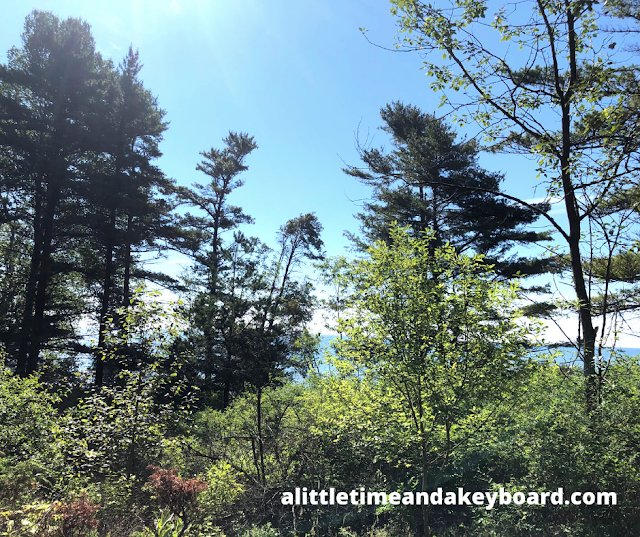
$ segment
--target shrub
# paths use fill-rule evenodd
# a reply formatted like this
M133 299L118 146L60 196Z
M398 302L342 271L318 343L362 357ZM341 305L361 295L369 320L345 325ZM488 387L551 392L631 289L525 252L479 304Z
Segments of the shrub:
M100 507L91 504L87 496L86 492L83 492L77 500L69 502L58 504L54 508L54 513L61 516L62 524L60 530L54 534L61 537L86 537L89 533L97 528L99 523L93 516Z
M208 485L199 498L199 504L203 509L208 519L217 520L231 514L234 504L244 492L244 486L238 482L238 472L232 469L231 465L226 462L218 462L209 468L205 474L204 477Z
M34 376L23 378L12 374L2 361L0 355L0 457L8 458L14 465L19 462L38 458L43 461L50 460L52 453L52 447L55 447L59 428L59 418L54 406L61 399L57 396L49 393L40 386L38 378Z
M197 506L198 495L207 488L207 483L199 479L194 479L184 480L176 474L177 468L166 470L153 466L147 467L154 470L145 486L152 490L156 501L161 508L168 508L173 513L179 516L186 524L188 519L195 511L200 510Z

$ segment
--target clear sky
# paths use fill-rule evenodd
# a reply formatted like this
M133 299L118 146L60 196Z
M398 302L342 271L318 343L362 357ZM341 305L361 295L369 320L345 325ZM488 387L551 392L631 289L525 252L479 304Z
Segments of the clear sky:
M396 28L386 0L315 1L251 0L150 0L116 1L29 0L22 2L0 0L2 16L0 39L0 61L6 61L5 53L12 45L19 45L25 17L32 9L48 10L60 17L80 17L90 23L98 50L118 64L131 44L138 49L144 67L141 74L147 88L157 96L171 123L161 147L164 154L159 164L166 174L185 186L205 178L195 170L200 151L222 146L222 139L230 130L244 131L254 136L259 147L249 158L245 186L234 193L232 201L255 218L256 224L248 231L271 243L280 224L302 213L315 212L325 228L324 238L329 254L343 253L347 242L342 235L345 229L356 231L358 225L352 215L358 211L358 200L368 197L368 189L341 171L345 163L356 165L359 161L355 146L355 130L375 135L374 145L384 145L387 136L380 130L379 108L395 99L414 104L428 112L436 111L439 97L430 89L418 55L385 51L369 44L358 29L365 26L372 41L391 47ZM506 186L533 185L535 175L532 164L529 171L517 168ZM518 186L518 193L530 198L536 194ZM493 172L501 164L494 157L488 161Z
M53 11L59 18L79 17L90 23L98 51L118 64L131 44L139 50L145 86L156 95L171 124L160 147L164 154L158 165L182 186L205 180L195 169L200 151L222 147L222 138L231 130L253 134L259 147L248 159L249 170L244 175L247 184L232 194L231 203L241 206L257 222L246 231L272 244L276 231L285 221L302 213L315 212L325 228L323 237L328 255L345 254L344 230L357 231L357 221L352 217L359 209L359 201L367 198L370 190L340 171L345 164L358 165L354 134L359 128L361 139L374 135L373 145L389 145L385 133L380 131L380 107L397 99L417 106L427 112L446 112L437 108L440 96L431 90L419 54L390 52L369 44L358 28L365 27L371 41L391 48L397 28L386 0L133 0L91 1L69 0L0 0L0 62L6 62L6 50L19 43L26 15L34 9ZM544 187L538 187L534 163L520 156L481 156L483 167L506 174L505 191L525 199L544 198ZM559 205L553 212L555 217L563 211Z

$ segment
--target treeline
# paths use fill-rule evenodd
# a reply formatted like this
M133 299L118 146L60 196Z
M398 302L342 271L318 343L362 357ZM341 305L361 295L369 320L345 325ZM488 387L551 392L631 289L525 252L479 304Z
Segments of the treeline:
M228 405L231 391L241 391L246 382L258 385L294 366L294 346L312 313L311 285L295 272L302 260L322 257L321 225L312 213L285 222L278 234L275 250L237 230L253 219L228 201L233 190L244 184L239 175L247 169L245 160L258 145L245 133L230 133L223 148L205 151L197 168L206 175L206 184L180 188L158 168L159 144L166 129L165 112L139 78L142 63L132 47L118 67L97 53L88 24L76 19L59 20L50 13L34 11L27 19L21 45L10 50L8 64L0 66L1 221L0 250L1 342L7 354L7 364L23 377L46 367L49 380L68 384L81 363L91 362L93 385L110 384L121 369L136 370L144 359L136 349L124 345L115 358L106 346L108 331L123 331L122 317L136 302L135 290L147 282L189 295L188 325L182 341L176 343L176 354L189 355L183 371L193 384L220 394L221 404ZM189 277L183 282L149 269L145 263L152 256L170 252L179 252L192 260ZM96 325L97 346L91 348L85 333L87 325Z
M84 363L91 362L91 382L98 386L112 383L122 369L136 370L146 358L125 344L115 358L105 344L109 331L124 331L121 318L137 299L134 291L145 283L159 285L187 296L185 333L174 349L184 364L182 375L224 406L246 385L267 386L272 378L306 367L316 341L309 336L301 337L313 311L312 285L297 270L304 261L322 259L321 224L313 214L300 215L281 226L272 249L239 229L253 219L229 201L234 190L242 186L247 157L258 147L251 135L231 132L220 149L205 150L197 167L204 175L205 183L179 187L155 165L166 123L156 98L138 79L142 64L132 47L118 67L96 52L88 24L73 18L61 21L49 13L36 11L27 18L22 46L11 49L8 64L0 67L0 135L2 170L2 212L0 243L1 340L10 367L23 376L46 368L49 381L67 383ZM362 223L362 236L351 235L355 246L363 251L377 240L387 240L391 222L412 226L416 233L432 228L436 245L452 244L459 250L484 254L504 278L541 273L551 268L550 260L505 256L512 246L549 240L550 235L526 228L549 206L541 203L526 208L500 197L501 175L483 170L477 163L479 147L474 141L457 141L455 131L443 121L414 107L396 102L382 109L382 120L397 149L390 153L361 148L365 168L350 167L344 171L373 187L373 200L358 217ZM192 259L188 277L179 280L149 269L145 261L175 251ZM96 346L87 342L87 325L95 326Z
M488 52L470 36L453 35L485 16L478 2L460 5L461 21L417 1L392 3L412 47L445 50L445 59L476 58L478 74L430 65L438 89L480 91L473 118L487 132L495 150L509 148L540 156L536 164L549 181L546 202L522 201L501 189L504 177L479 166L479 143L461 139L447 122L399 100L382 107L381 118L392 148L359 147L362 164L343 171L373 188L371 200L362 206L359 233L351 233L355 257L325 258L321 224L314 214L302 214L282 224L271 247L243 232L253 219L231 201L258 143L249 134L230 131L222 146L201 152L202 185L178 186L156 164L166 121L156 99L140 80L141 61L132 47L118 67L96 52L88 24L36 11L27 17L21 46L11 49L0 74L0 530L6 536L250 536L307 535L393 537L416 535L638 535L640 528L637 446L640 442L640 369L636 359L615 351L615 335L638 307L638 209L635 69L584 59L594 38L595 5L538 2L529 14L540 23L514 29L500 12L492 28L536 52L531 62L556 60L554 66L509 69L506 56ZM292 506L282 502L282 493L296 488L428 492L438 490L524 492L616 492L618 505L551 506L532 502L488 509L454 505ZM580 326L574 342L580 367L554 365L552 354L539 352L543 327L533 316L559 317L578 313ZM180 281L148 269L149 256L178 252L192 261ZM318 306L332 314L333 351L319 356L319 337L305 330ZM553 300L550 285L523 286L522 278L546 274L570 278L576 299ZM168 307L144 286L173 289L183 300ZM569 225L567 230L548 212L556 198L562 198ZM321 303L307 274L313 264L329 296ZM544 107L559 107L562 131L545 125ZM543 245L549 255L525 256L513 247ZM613 15L638 17L635 7L615 2ZM512 90L492 95L492 76ZM87 324L96 328L93 346L81 334ZM566 28L565 58L557 28ZM534 227L545 220L553 232Z

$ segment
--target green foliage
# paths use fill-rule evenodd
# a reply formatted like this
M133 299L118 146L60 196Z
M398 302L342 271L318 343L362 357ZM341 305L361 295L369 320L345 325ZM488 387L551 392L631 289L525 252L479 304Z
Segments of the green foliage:
M431 115L396 102L382 111L394 151L363 151L368 172L351 168L347 172L375 187L374 199L362 219L367 240L382 238L360 259L335 258L319 264L336 295L326 303L336 313L338 334L326 371L314 361L319 338L304 329L313 312L312 283L296 274L306 260L322 261L321 224L313 213L302 214L281 226L274 250L236 230L252 219L229 201L256 143L250 135L230 132L223 149L205 152L200 166L210 183L175 189L151 163L166 125L155 99L138 78L140 64L133 48L118 69L97 54L87 23L37 11L28 16L21 48L12 48L0 74L0 341L10 357L0 368L0 535L19 537L182 537L307 535L393 537L415 535L540 535L631 536L640 534L640 365L618 353L610 360L594 355L599 371L597 401L586 414L579 396L590 388L578 369L533 361L530 344L539 327L524 320L514 305L518 287L497 282L505 266L489 267L484 257L461 255L465 248L501 257L511 243L541 238L518 227L547 208L523 202L524 210L496 199L518 200L497 190L501 178L477 167L475 143L455 141L454 130ZM616 313L637 303L638 255L632 232L637 222L637 85L635 67L621 71L608 54L616 49L598 21L603 5L546 0L498 11L491 26L501 39L533 52L516 58L488 52L492 41L472 31L490 9L481 1L461 0L451 12L416 0L393 1L410 46L443 50L448 66L427 57L435 88L479 94L469 119L479 123L495 147L533 154L540 172L547 175L549 197L565 196L570 232L545 215L573 250L554 258L559 266L572 268L577 293L581 275L603 284L605 294L579 297L582 320L596 312ZM404 491L434 489L553 491L615 491L618 506L503 506L495 509L437 506L421 511L405 506L282 506L280 496L296 487ZM136 268L135 252L158 246L159 239L168 240L194 260L186 316L166 308L152 296L132 295L132 281L166 277ZM82 374L71 380L75 352L89 350L75 342L76 321L89 304L100 326L94 386L85 385ZM184 214L182 231L170 225L171 203L155 196L166 189L207 216ZM191 417L194 385L207 391L195 421ZM606 8L636 18L637 6L616 0ZM564 129L547 128L543 112L556 109ZM600 229L580 239L580 220ZM528 309L548 315L557 304L545 303ZM591 258L579 257L588 238ZM387 227L395 219L415 228ZM314 368L303 382L290 380ZM47 365L40 377L26 374Z
M239 533L238 537L278 537L282 534L272 527L270 523L265 524L267 525L259 526L253 526Z
M548 0L518 2L502 7L483 1L452 1L433 4L419 0L391 0L392 12L399 22L398 47L424 52L424 67L432 80L431 88L443 94L441 103L464 113L453 117L462 124L475 124L492 150L517 153L529 157L546 184L547 200L562 198L568 226L548 213L543 216L562 239L571 276L575 299L572 310L579 316L585 376L589 379L584 393L587 412L595 409L607 370L596 365L596 345L609 346L616 335L596 330L594 316L603 312L617 314L638 307L637 294L611 284L626 272L611 262L631 251L638 222L633 201L637 185L638 121L638 67L632 64L611 27L611 15L623 13L626 2L603 3ZM608 266L608 277L592 305L603 263ZM528 201L509 196L523 207L533 207Z
M525 356L530 329L517 324L518 312L510 305L515 299L515 285L505 286L489 280L491 270L479 258L460 255L449 245L433 249L428 235L423 239L413 238L403 229L391 228L391 246L379 242L367 251L370 257L354 262L345 278L353 290L347 304L353 313L338 322L343 338L333 341L338 361L345 360L359 373L375 377L403 401L417 429L427 419L440 426L467 418L487 400L500 401L506 390L513 391L530 365Z
M566 495L574 491L612 491L617 493L618 505L586 508L582 506L563 506L559 512L557 508L509 505L487 512L477 512L474 526L487 534L532 535L542 533L550 535L572 534L593 535L634 535L640 525L636 497L640 484L635 446L639 438L637 380L640 370L636 363L621 358L611 372L602 403L594 416L585 417L579 397L585 385L580 370L550 366L537 371L521 405L504 415L499 436L483 437L489 452L485 451L484 475L493 475L493 488L504 486L513 490L534 491L553 491L562 486Z
M199 505L203 510L206 517L215 521L234 514L234 507L246 489L240 482L241 475L238 471L234 470L229 462L222 460L211 465L202 476L203 480L208 484L207 488L199 495L198 500Z
M496 408L515 396L532 368L526 355L532 328L519 322L519 312L512 306L517 294L515 283L507 286L491 280L492 271L479 258L458 254L450 244L434 248L432 233L425 232L422 237L412 237L406 228L391 227L389 245L380 241L367 250L368 257L357 260L339 277L350 290L346 304L346 315L337 321L341 338L333 341L336 358L331 362L337 369L335 387L346 384L347 390L371 390L375 395L362 400L356 408L364 414L362 437L387 446L383 456L418 469L421 490L428 491L445 477L455 451L490 420ZM424 528L428 528L428 510L423 515ZM398 460L398 454L406 454L409 461ZM373 404L362 407L363 400Z
M157 291L148 291L143 287L137 287L130 304L117 310L113 318L108 319L103 339L104 347L99 349L101 361L105 362L105 373L111 384L122 384L122 378L117 379L121 372L125 376L130 372L145 370L163 373L162 377L155 380L156 384L173 384L173 391L181 391L185 388L178 381L180 371L186 358L175 351L174 345L177 338L181 335L186 323L181 307L182 302L166 304L162 301L161 293Z
M609 259L601 258L596 258L588 269L597 277L604 280L622 281L632 283L636 281L640 278L640 253L637 252L627 251Z
M135 537L181 537L187 533L189 528L185 526L181 518L176 516L168 509L162 509L154 522L153 529L146 528L141 532L137 533Z
M135 305L122 312L119 326L105 334L106 349L102 358L112 371L120 371L109 386L95 387L66 413L63 430L66 440L64 448L67 462L71 470L86 476L100 476L141 475L149 463L158 463L168 442L168 429L179 419L183 421L188 414L190 400L178 375L181 365L172 354L171 347L179 329L180 319L154 299L154 293L149 296L140 296Z
M80 495L73 495L64 502L60 502L26 505L17 510L0 512L0 530L4 530L3 536L25 537L35 535L46 537L97 537L99 522L93 517L100 507L91 504L84 490Z
M52 452L59 430L58 415L54 405L61 400L58 395L48 393L39 383L38 378L34 376L23 378L13 375L1 361L0 364L0 456L15 464L22 461L31 460L45 460Z
M61 430L59 416L55 406L60 400L59 396L51 394L39 383L38 378L34 376L23 378L14 375L0 362L0 507L26 505L39 500L43 490L51 490L62 464L61 451Z
M304 454L313 453L313 415L307 405L307 395L300 386L288 384L278 388L266 388L259 393L248 393L234 401L226 411L207 410L197 415L194 427L194 435L197 441L196 455L210 461L223 461L231 467L209 467L207 471L223 471L223 475L232 469L243 482L258 483L273 489L295 482L301 475ZM260 415L256 412L259 397L260 403ZM258 455L262 444L262 458Z
M30 537L39 532L40 535L50 535L49 531L56 531L58 525L54 523L52 524L48 521L53 505L46 503L25 505L20 509L4 511L0 512L0 535L8 537Z
M83 475L94 476L120 475L125 472L139 474L149 463L158 461L161 456L164 443L163 436L166 432L166 421L173 411L169 405L157 405L155 401L156 388L151 372L123 372L124 387L103 387L82 400L67 414L63 429L66 442L64 447L66 460L71 470Z

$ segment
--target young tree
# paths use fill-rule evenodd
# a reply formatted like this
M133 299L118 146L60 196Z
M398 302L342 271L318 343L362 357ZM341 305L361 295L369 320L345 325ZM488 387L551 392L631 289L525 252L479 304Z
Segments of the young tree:
M445 468L456 448L470 438L472 429L464 426L475 422L474 427L483 421L487 408L516 393L532 363L527 356L529 329L518 321L519 313L512 305L516 295L516 284L507 286L491 280L492 272L480 257L457 254L450 244L433 248L434 233L427 231L413 238L406 228L391 227L389 245L380 241L368 249L369 258L354 261L346 272L339 276L351 291L346 304L346 314L337 324L343 337L333 342L339 372L351 371L340 362L352 365L351 373L380 387L379 394L399 403L388 406L404 416L400 421L405 424L420 446L421 489L426 492L437 480L437 464ZM423 505L424 536L429 536L429 506Z
M477 158L480 148L475 141L456 141L456 132L442 120L421 111L417 107L395 102L381 109L381 116L385 124L381 129L392 136L393 150L359 148L365 169L352 166L345 169L346 173L373 187L373 202L364 204L365 212L358 214L364 239L351 238L363 250L377 240L389 241L389 226L394 220L403 226L411 226L416 236L426 229L431 229L435 232L434 247L449 242L460 252L471 250L487 256L487 261L496 265L497 271L508 277L520 273L525 275L540 273L550 266L549 259L504 258L508 251L515 244L528 244L550 240L549 234L527 230L526 226L537 220L541 214L529 208L522 207L491 192L500 192L501 175L484 170L478 165ZM535 204L537 211L548 211L548 204Z
M587 410L593 410L598 401L598 378L603 379L604 369L596 367L595 353L598 328L595 324L591 292L584 263L589 257L585 236L591 243L588 248L594 252L597 226L592 218L614 189L627 189L634 182L637 169L637 79L635 66L621 65L613 56L620 46L608 34L598 31L606 18L606 7L596 3L579 1L539 0L509 4L497 10L488 25L485 21L489 7L486 1L460 2L436 6L417 0L392 0L392 11L398 18L403 36L398 46L444 55L442 63L429 54L424 65L433 80L434 90L452 90L466 99L459 105L446 92L442 100L461 112L460 121L475 121L496 150L512 151L533 157L547 182L549 196L563 199L568 228L549 215L541 213L564 241L575 293L575 306L580 322L579 338L587 383L585 395ZM538 211L534 206L507 194L500 195Z

